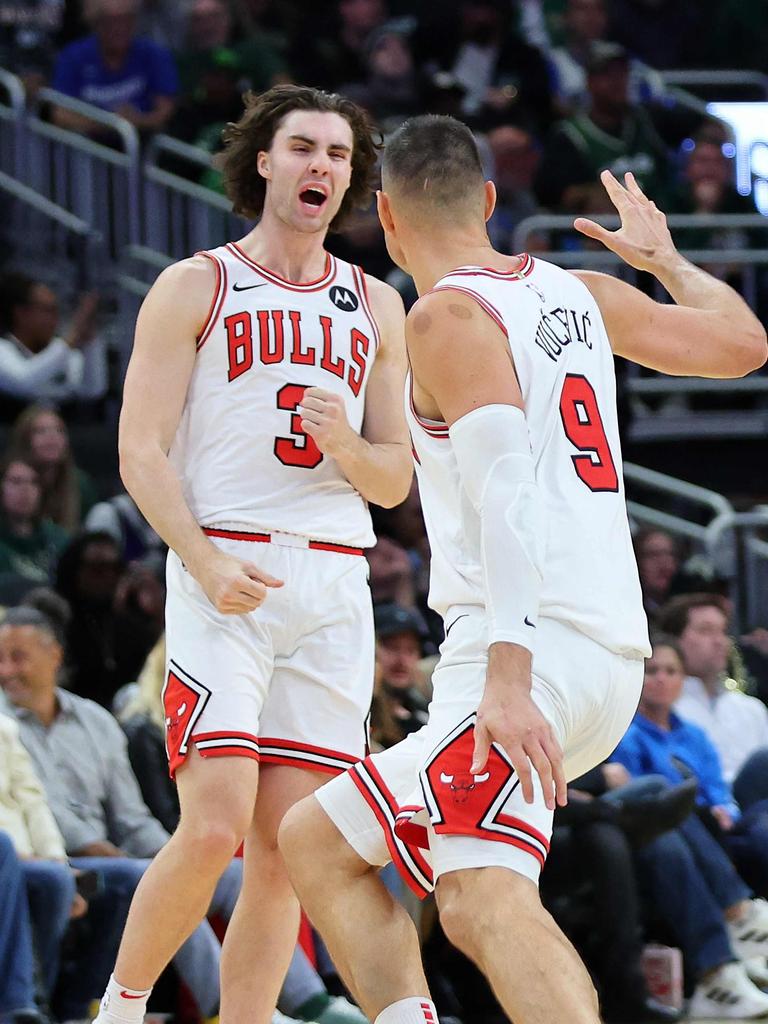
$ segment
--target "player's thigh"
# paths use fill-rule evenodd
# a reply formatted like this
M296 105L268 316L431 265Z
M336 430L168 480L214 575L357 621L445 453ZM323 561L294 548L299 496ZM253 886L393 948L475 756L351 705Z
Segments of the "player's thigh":
M277 851L277 837L281 822L290 808L312 794L330 777L320 772L289 766L274 764L264 764L261 769L261 775L255 813L247 842L253 842L266 851Z
M238 757L257 759L260 716L269 690L273 667L274 632L281 608L267 602L254 612L244 615L223 615L217 612L172 551L168 558L166 620L167 673L163 696L166 721L166 736L171 772L175 773L194 746L203 758Z
M262 763L289 764L331 774L349 767L366 754L366 722L371 704L375 661L375 641L366 560L350 555L310 551L297 553L314 562L312 578L306 580L313 596L306 614L296 625L296 634L290 652L276 655L272 687L263 712L260 745Z
M228 842L230 833L237 846L252 824L259 785L259 766L257 760L237 756L219 757L202 757L197 747L193 746L176 774L180 808L180 829L185 833L202 834L214 841L217 832Z

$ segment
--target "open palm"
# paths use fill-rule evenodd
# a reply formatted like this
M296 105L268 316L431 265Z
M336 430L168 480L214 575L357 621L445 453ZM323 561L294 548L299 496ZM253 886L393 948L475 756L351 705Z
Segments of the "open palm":
M577 231L600 242L634 268L652 272L676 252L667 224L665 215L645 195L630 172L625 175L626 187L621 184L609 170L601 172L601 180L620 217L621 227L615 231L610 231L593 221L579 216L573 223Z

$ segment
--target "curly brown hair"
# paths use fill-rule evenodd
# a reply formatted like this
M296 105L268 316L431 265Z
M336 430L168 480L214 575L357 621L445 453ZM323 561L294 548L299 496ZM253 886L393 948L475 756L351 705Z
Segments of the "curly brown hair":
M383 141L376 131L366 111L345 97L307 86L278 85L259 95L249 92L244 95L245 111L239 122L228 124L222 134L225 149L215 157L215 165L222 171L226 194L232 200L234 211L250 219L257 219L262 213L266 191L266 181L257 171L258 152L269 150L276 132L283 118L294 109L337 113L348 121L353 135L351 182L339 210L330 225L330 230L339 230L352 209L368 206L375 183L375 172L378 151L383 148Z

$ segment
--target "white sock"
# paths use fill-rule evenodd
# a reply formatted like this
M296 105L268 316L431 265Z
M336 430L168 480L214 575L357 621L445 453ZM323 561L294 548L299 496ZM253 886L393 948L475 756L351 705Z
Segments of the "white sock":
M148 999L152 990L132 990L120 985L112 974L101 1002L97 1020L106 1024L140 1024L143 1020L146 1010Z
M410 997L398 1001L388 1006L376 1017L374 1024L438 1024L437 1012L434 1003L427 997Z

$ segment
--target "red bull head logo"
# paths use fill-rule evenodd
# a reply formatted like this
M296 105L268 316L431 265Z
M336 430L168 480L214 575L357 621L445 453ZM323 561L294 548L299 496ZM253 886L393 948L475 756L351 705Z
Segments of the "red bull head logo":
M487 782L490 777L490 772L486 772L480 775L475 775L469 772L456 773L451 775L441 772L440 779L441 783L450 787L453 801L458 804L462 804L467 801L470 793L475 789L477 785Z

